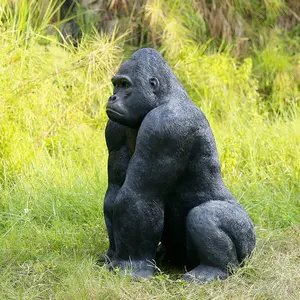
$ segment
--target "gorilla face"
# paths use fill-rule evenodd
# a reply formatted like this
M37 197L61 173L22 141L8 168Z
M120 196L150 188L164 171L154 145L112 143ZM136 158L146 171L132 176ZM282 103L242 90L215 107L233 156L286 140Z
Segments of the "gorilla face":
M112 78L112 82L114 86L113 95L108 99L108 103L106 108L106 112L109 118L113 121L132 128L138 128L146 115L150 111L157 106L155 95L159 87L159 82L157 78L148 76L136 78L132 75L135 63L136 62L128 60L125 64L122 65L117 75Z

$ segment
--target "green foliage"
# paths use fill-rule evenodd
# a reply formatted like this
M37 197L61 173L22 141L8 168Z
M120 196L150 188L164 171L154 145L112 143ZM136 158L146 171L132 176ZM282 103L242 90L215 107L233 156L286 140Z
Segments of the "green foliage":
M178 76L185 84L188 88L189 93L193 100L204 110L206 114L221 122L227 122L231 119L235 119L241 115L245 118L250 118L257 117L257 102L259 102L258 85L257 81L252 75L252 60L249 58L240 63L228 55L219 53L208 55L203 54L205 47L197 47L185 47L180 54L179 59L175 64L175 70Z
M91 27L88 34L82 28L82 37L76 47L67 43L61 34L49 31L49 21L55 14L60 4L52 0L41 19L38 1L20 0L17 8L3 0L0 5L0 205L0 299L28 298L87 299L146 299L153 298L162 299L263 298L277 298L296 299L299 291L298 276L300 205L300 112L299 93L300 67L298 27L287 35L275 28L269 36L262 30L259 41L244 59L233 57L234 45L224 41L218 48L215 41L206 39L209 34L208 24L195 8L202 1L148 1L144 13L151 42L161 51L194 101L205 113L212 127L217 143L225 182L252 217L258 232L258 246L253 259L224 283L217 282L201 287L187 284L179 280L178 271L171 270L167 275L162 271L151 281L132 282L129 278L111 274L96 262L108 245L102 210L107 178L106 169L107 153L104 138L104 129L106 121L105 106L112 89L110 79L124 59L122 55L133 52L126 42L130 35L100 34ZM256 7L260 13L266 13L259 1L225 1L235 6L235 13L246 16ZM283 1L263 1L268 7L269 21L274 20L284 7Z
M10 32L6 30L0 39L3 46L0 50L0 86L2 93L0 98L1 116L0 126L1 130L0 159L0 181L4 184L13 183L25 170L31 164L38 166L52 159L59 160L72 164L74 158L79 165L84 165L84 161L90 163L93 168L95 162L91 159L99 152L97 159L102 159L106 154L102 135L98 133L97 129L103 129L105 125L104 106L111 89L110 84L110 78L120 61L119 55L121 51L118 38L102 36L89 37L84 36L81 44L77 50L70 46L62 48L57 44L53 43L43 46L36 43L25 49L22 43L15 43L12 48ZM90 146L94 142L94 147Z
M300 49L299 46L294 47L294 40L290 40L288 36L282 36L282 32L278 31L272 35L270 39L266 42L263 50L255 50L254 60L255 62L255 69L254 71L260 79L260 92L264 100L263 104L266 108L267 112L275 116L293 112L294 108L300 106L300 78L298 72L300 66L299 53L296 49Z
M7 35L17 43L21 42L26 45L37 40L39 40L49 27L49 25L58 11L65 1L55 0L46 0L39 1L31 0L18 0L14 1L10 0L2 0L0 5L0 25L1 27L0 32L4 30Z

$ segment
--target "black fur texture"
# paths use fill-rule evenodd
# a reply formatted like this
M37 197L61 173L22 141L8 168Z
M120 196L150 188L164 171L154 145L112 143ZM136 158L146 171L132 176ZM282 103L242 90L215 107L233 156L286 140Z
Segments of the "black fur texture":
M130 268L134 278L151 278L155 270L154 262L159 244L172 264L186 267L187 271L182 277L188 281L207 282L218 278L223 279L227 278L231 270L239 266L245 258L249 257L255 247L255 234L253 224L245 211L225 185L221 176L220 165L214 137L209 124L203 112L193 103L167 63L158 52L153 49L146 48L137 51L121 67L118 73L113 77L114 93L108 100L107 113L109 119L106 130L106 139L109 152L108 171L108 186L104 203L104 212L110 245L107 253L109 268L119 267L124 272Z

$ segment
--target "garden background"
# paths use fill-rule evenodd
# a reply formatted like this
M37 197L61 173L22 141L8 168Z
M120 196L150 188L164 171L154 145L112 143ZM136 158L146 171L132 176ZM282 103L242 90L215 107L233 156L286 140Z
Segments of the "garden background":
M299 299L300 293L300 10L300 0L148 0L75 1L41 0L0 0L0 299ZM104 136L106 120L105 104L113 89L110 79L124 60L140 47L154 47L162 53L194 101L206 114L215 135L225 182L250 215L256 227L258 242L253 258L226 281L202 285L188 284L181 281L179 272L159 270L152 281L133 281L127 277L110 274L97 260L104 254L108 244L102 209L107 182L107 153Z

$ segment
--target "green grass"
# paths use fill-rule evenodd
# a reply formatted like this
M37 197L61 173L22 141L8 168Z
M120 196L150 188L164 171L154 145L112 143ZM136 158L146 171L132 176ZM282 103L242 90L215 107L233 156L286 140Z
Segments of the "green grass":
M50 298L61 299L149 299L197 299L201 297L209 299L297 299L300 289L299 266L300 250L300 232L297 226L281 226L286 228L275 229L270 226L256 226L258 238L257 248L252 259L234 275L224 282L216 282L202 286L184 283L179 278L180 272L161 270L153 280L133 282L130 278L111 274L101 265L97 265L97 260L105 251L108 244L103 217L102 201L106 186L105 173L91 178L82 170L81 176L73 174L59 184L53 182L46 173L38 171L32 182L22 177L12 188L1 191L2 206L7 205L1 210L0 299L46 299ZM246 206L249 212L258 215L260 210L262 217L272 219L263 208L252 204L251 196L261 197L261 206L266 207L266 201L273 201L269 204L276 205L276 199L271 199L271 191L258 192L253 188L251 193L244 196L243 202L253 205L251 209ZM289 210L284 208L280 212L285 215ZM66 172L67 168L62 168L60 172Z
M48 20L53 15L50 10L43 21L35 18L37 8L31 5L32 15L23 11L5 10L3 3L0 12L0 150L0 299L216 299L298 299L300 294L300 273L299 269L300 251L300 146L299 63L298 54L285 52L285 48L275 46L271 43L242 61L233 58L229 50L211 51L209 42L198 46L188 30L181 35L177 29L186 26L186 15L182 20L176 16L176 7L164 21L154 18L152 24L161 30L158 40L163 39L161 50L194 101L206 114L214 132L221 161L224 180L239 202L243 204L256 226L258 242L253 258L227 280L199 286L179 280L181 271L161 269L152 281L133 281L127 277L111 274L97 262L108 246L102 208L107 182L107 154L104 137L104 130L107 119L104 108L112 89L110 79L121 63L131 52L125 43L127 37L108 36L96 34L84 35L77 48L66 43L60 44L56 35L49 35ZM22 0L24 6L35 2ZM196 14L190 22L198 22ZM148 7L148 19L152 9Z

